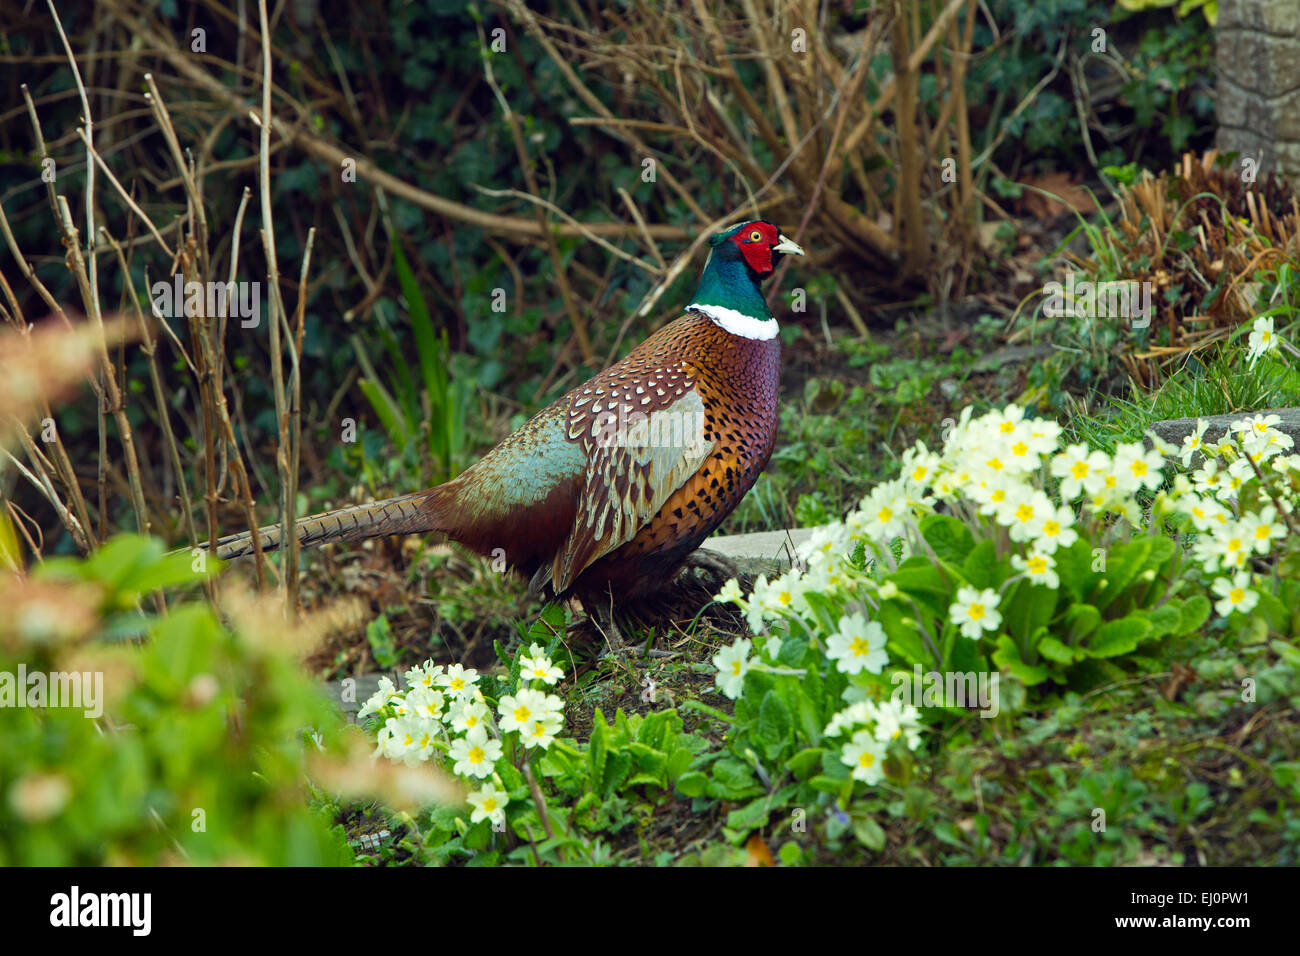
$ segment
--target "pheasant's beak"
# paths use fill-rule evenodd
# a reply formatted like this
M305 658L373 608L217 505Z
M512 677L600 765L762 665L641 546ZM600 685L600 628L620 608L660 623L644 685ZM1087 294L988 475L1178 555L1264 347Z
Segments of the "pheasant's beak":
M779 234L778 243L773 247L773 251L780 253L804 256L804 250L797 244L783 234Z

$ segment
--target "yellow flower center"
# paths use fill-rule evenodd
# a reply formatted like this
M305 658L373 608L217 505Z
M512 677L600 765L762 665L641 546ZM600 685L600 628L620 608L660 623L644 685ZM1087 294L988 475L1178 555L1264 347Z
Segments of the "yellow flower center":
M1044 574L1047 570L1047 563L1046 559L1040 556L1032 556L1028 561L1028 568L1031 574Z
M864 751L860 754L858 762L860 767L868 768L874 765L875 759L875 755L868 751Z
M1014 424L1009 421L1004 421L1000 427L1001 434L1008 434L1014 431Z
M514 713L514 718L517 722L522 723L526 722L530 716L530 712L527 707L520 705L515 708Z
M1135 476L1140 477L1144 476L1148 473L1148 468L1145 462L1141 460L1138 460L1132 463L1131 468L1132 471Z
M969 615L972 620L981 620L985 615L985 608L983 604L979 603L972 603L969 609Z
M1233 588L1229 593L1229 600L1234 604L1241 603L1244 599L1244 590L1240 588Z
M470 763L475 764L481 763L485 758L485 751L480 747L476 745L471 747L467 753L467 758Z
M741 661L734 661L732 664L732 672L733 676L739 676L741 671Z
M1028 451L1027 445L1023 442L1018 442L1016 445L1012 446L1012 453L1019 457L1023 457Z
M850 649L855 657L866 655L870 650L869 645L862 637L855 637L849 645Z
M1050 519L1043 524L1043 532L1045 536L1052 537L1057 536L1061 529L1059 524L1055 519Z
M988 460L985 464L994 471L1000 471L1004 467L1000 459L995 457Z
M1078 461L1071 467L1071 475L1077 480L1086 477L1090 471L1089 467L1084 461Z
M1016 517L1022 522L1027 522L1033 519L1034 511L1032 505L1025 503L1019 506L1016 511Z
M481 806L484 812L491 814L499 807L495 799L491 797L487 797L483 801Z
M883 506L878 513L878 518L881 523L886 523L891 520L893 513L889 507Z
M1267 540L1270 536L1270 529L1268 525L1261 525L1256 528L1255 534L1256 540Z

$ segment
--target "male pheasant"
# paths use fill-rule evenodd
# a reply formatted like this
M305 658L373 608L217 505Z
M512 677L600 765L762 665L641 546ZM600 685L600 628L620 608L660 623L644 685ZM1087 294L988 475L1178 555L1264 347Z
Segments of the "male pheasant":
M530 577L533 589L595 602L644 597L671 578L688 557L740 502L770 458L776 437L779 360L778 326L759 289L781 255L804 252L769 221L755 220L735 226L710 238L711 251L698 289L684 315L658 331L620 361L548 406L454 480L422 492L307 517L296 523L301 546L395 534L440 532L483 556L503 555L512 567ZM252 532L220 538L216 554L224 560L253 553ZM263 550L279 548L282 538L280 525L258 529Z

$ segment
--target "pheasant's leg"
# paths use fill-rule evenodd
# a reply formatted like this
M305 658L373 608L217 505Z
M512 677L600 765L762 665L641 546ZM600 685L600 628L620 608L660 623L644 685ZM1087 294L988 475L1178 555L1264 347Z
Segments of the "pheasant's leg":
M611 653L622 653L627 649L620 630L615 620L612 597L607 605L595 601L588 609L588 613L592 622L605 639Z
M712 550L701 548L690 553L686 558L682 566L682 571L690 568L706 572L714 578L719 587L731 578L739 578L740 571L733 561L720 553Z

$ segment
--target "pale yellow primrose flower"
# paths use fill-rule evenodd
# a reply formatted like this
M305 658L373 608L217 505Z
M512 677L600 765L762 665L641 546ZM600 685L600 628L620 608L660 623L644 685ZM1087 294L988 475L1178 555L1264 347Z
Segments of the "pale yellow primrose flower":
M1059 588L1059 576L1055 570L1055 560L1051 555L1031 550L1027 556L1013 555L1011 559L1012 566L1025 574L1031 583L1043 585L1055 590Z
M523 679L540 681L548 685L555 685L564 675L563 670L555 666L550 659L545 656L545 650L541 645L534 643L529 647L529 656L522 657L520 663L520 675Z
M478 672L474 669L466 669L460 664L452 664L447 668L445 673L439 675L434 679L438 685L443 687L456 697L471 696L478 679Z
M876 739L870 730L860 730L854 734L850 742L844 746L841 759L844 764L853 768L851 775L853 779L873 786L884 778L883 767L886 746Z
M919 712L916 707L889 699L875 706L876 739L887 746L891 741L902 738L905 742L909 750L916 750L921 741Z
M545 714L562 710L562 701L558 696L545 694L539 690L525 689L512 696L503 696L498 703L498 713L501 719L500 725L503 732L522 731L537 717Z
M1122 490L1128 492L1135 492L1144 487L1154 491L1161 483L1164 457L1156 450L1147 451L1141 442L1119 444L1116 450L1113 465L1115 475Z
M852 614L840 618L838 632L828 639L827 655L836 662L837 669L842 673L857 674L864 669L873 674L879 674L889 658L884 649L886 636L880 624L875 621L868 622L862 614Z
M1209 424L1206 419L1198 419L1195 432L1184 437L1180 454L1184 467L1190 467L1190 462L1193 455L1198 452L1204 453L1205 449L1203 438Z
M467 797L468 803L474 808L471 817L471 823L477 823L485 819L490 820L493 824L502 825L505 821L505 808L509 802L507 792L497 790L493 783L487 783L480 789L470 793Z
M1263 555L1269 552L1272 541L1283 539L1286 533L1285 524L1277 518L1277 509L1271 504L1265 506L1257 513L1247 513L1240 519L1238 527L1248 546L1257 553Z
M1220 615L1225 617L1234 612L1248 613L1258 604L1259 596L1257 592L1250 589L1251 581L1249 572L1242 572L1235 575L1231 581L1223 577L1216 578L1212 586L1212 591L1221 598L1215 605L1215 609Z
M453 762L453 772L458 775L479 778L490 776L494 771L496 761L502 756L502 746L500 741L488 738L486 732L480 728L452 741L448 756Z
M1075 444L1067 447L1065 451L1052 459L1050 469L1052 475L1061 479L1060 494L1063 500L1072 501L1084 493L1095 494L1103 490L1105 473L1113 467L1109 457L1101 451L1093 450L1082 444Z
M722 603L730 603L743 604L743 596L738 581L733 578L727 581L715 597L715 601Z
M1033 548L1043 554L1053 554L1059 546L1069 548L1079 537L1074 528L1076 517L1074 511L1068 506L1048 508L1041 516L1036 513L1032 539Z
M461 733L466 733L478 728L486 728L489 710L485 703L471 699L455 700L448 711L447 720L455 730Z
M1248 338L1248 349L1247 358L1251 369L1260 357L1278 347L1278 340L1274 333L1274 324L1272 316L1261 316L1255 320L1252 330Z
M984 631L995 631L1000 627L1002 619L997 607L999 599L997 592L990 588L979 590L968 586L964 586L958 590L957 599L949 608L950 619L959 626L960 633L965 637L972 639L978 639Z
M735 700L740 696L743 687L744 677L751 665L750 654L752 643L749 639L739 639L730 646L722 649L711 659L718 672L715 678L716 685L721 692L730 699Z

